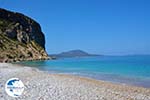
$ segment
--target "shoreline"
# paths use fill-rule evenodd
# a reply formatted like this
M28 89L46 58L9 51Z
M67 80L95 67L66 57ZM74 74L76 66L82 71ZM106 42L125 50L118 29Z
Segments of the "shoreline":
M54 70L50 70L50 71L48 70L44 70L40 68L35 67L31 67L32 68L36 68L41 71L46 72L48 72L50 74L59 74L68 75L80 77L92 79L106 82L115 84L124 85L139 87L148 88L150 89L150 85L146 83L150 83L150 80L148 80L141 78L134 77L120 76L116 77L116 74L114 77L110 77L114 75L109 74L104 74L106 75L102 74L98 76L100 76L100 78L93 75L91 75L73 72L74 73L70 72L72 73L64 72L58 72ZM29 65L17 63L12 63L20 66L25 66L29 67L31 66ZM112 79L115 78L115 80ZM103 78L104 77L106 78ZM132 81L133 80L135 81Z
M23 93L19 98L22 100L26 100L30 99L34 100L35 99L41 99L39 98L46 100L49 98L53 100L106 100L150 100L150 89L148 88L138 87L125 84L114 83L106 82L108 81L97 80L90 78L77 76L61 74L53 74L39 70L39 69L27 66L23 66L16 64L12 64L0 63L0 84L2 88L0 90L0 96L2 100L4 99L11 100L16 99L9 96L5 93L4 86L6 81L10 78L16 77L20 78L23 82L25 86L25 89Z

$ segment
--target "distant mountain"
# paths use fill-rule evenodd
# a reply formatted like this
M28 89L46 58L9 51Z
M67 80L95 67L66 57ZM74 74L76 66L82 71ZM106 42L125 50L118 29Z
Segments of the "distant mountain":
M64 52L57 54L51 54L50 56L58 58L61 57L81 57L94 56L100 56L102 55L90 54L84 51L80 50L72 50L70 51Z

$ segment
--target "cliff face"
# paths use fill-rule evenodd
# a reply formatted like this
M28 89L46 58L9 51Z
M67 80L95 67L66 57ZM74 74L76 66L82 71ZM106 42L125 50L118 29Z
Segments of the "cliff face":
M48 59L48 56L45 50L45 38L43 33L42 33L40 25L37 22L30 18L22 14L9 11L2 9L0 9L0 62L8 62L26 60L33 60Z

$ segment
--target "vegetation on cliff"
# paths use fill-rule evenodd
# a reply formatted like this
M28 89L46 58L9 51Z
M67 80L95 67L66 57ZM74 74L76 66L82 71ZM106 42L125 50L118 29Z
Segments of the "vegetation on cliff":
M22 14L9 11L8 11L4 9L0 9L0 53L0 62L9 62L27 60L33 60L48 59L48 56L45 50L45 38L43 33L42 33L40 25L37 22L30 18Z

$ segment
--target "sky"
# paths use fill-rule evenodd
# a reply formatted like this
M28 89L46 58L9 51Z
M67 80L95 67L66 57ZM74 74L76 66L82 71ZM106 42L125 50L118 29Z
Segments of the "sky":
M41 25L43 33L45 34L46 42L46 51L50 54L58 53L69 50L80 49L91 53L107 55L116 55L139 54L150 54L150 0L0 0L0 7L13 11L22 13L32 18L37 21Z

